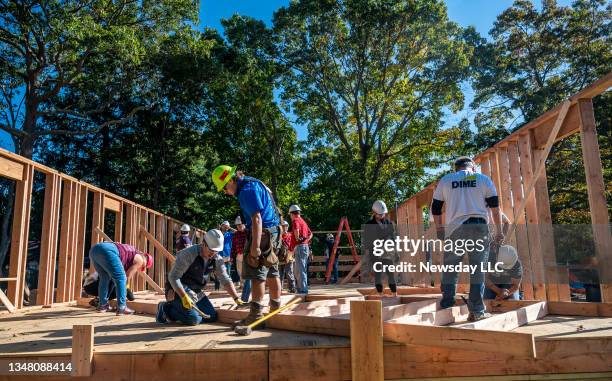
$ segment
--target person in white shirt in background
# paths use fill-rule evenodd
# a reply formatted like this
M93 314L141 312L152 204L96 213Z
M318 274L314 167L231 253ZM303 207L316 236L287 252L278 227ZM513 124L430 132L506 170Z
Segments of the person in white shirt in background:
M433 195L432 210L438 239L444 240L449 239L453 241L454 251L447 251L444 255L444 264L453 266L461 263L464 253L468 255L470 265L477 266L476 270L470 273L470 288L468 306L470 312L468 320L475 321L483 319L490 316L485 310L483 298L485 287L485 277L480 266L486 265L488 257L489 235L488 231L489 215L489 208L496 228L495 241L502 242L503 236L498 195L492 180L488 177L475 171L475 163L470 157L459 157L454 164L455 172L445 175L439 182ZM442 308L448 308L455 304L456 287L459 274L453 271L448 271L442 274L442 283L441 288L443 296L441 303ZM474 241L481 240L481 245L460 249L460 245L465 243L468 239ZM446 212L444 224L441 217L443 204Z

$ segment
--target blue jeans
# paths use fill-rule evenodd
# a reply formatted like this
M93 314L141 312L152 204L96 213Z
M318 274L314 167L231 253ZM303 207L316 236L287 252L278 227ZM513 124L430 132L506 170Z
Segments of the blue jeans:
M284 282L285 276L287 277L288 281L288 289L291 291L295 291L295 277L293 273L293 262L288 263L284 264L279 264L279 273L280 277L281 289L282 289Z
M249 279L243 281L243 288L241 298L242 301L247 302L248 302L250 298L251 286L251 280Z
M99 275L99 282L98 293L100 306L104 305L108 303L108 292L111 279L114 282L116 291L118 308L120 309L126 306L126 284L127 280L125 271L121 262L117 246L114 243L106 242L95 244L90 250L89 255L90 259L93 264L96 271Z
M485 308L483 298L485 287L485 276L481 269L482 264L486 264L488 260L488 227L486 223L482 222L474 222L470 219L456 229L453 233L450 238L454 243L457 240L465 240L469 239L473 240L484 239L484 250L476 250L477 245L471 252L467 253L470 265L477 265L476 269L473 274L470 272L470 288L468 302L468 307L471 312L478 314L485 313ZM452 307L455 303L456 285L458 281L459 273L452 271L442 273L442 280L441 289L443 296L441 303L442 308ZM452 252L444 252L444 265L456 265L462 263L463 256L457 255Z
M487 287L484 292L484 299L495 299L497 296L497 294ZM505 300L520 300L519 291L520 290L518 290L508 296ZM497 287L502 288L509 289L513 286L510 284L496 284Z
M338 280L338 266L339 252L337 252L335 257L331 274L330 279L331 284L336 284ZM330 259L331 259L329 255L327 258L326 264L326 268L329 268Z
M183 306L180 297L177 293L173 301L165 303L163 307L164 312L169 319L188 325L196 325L205 322L213 322L217 321L217 314L210 300L205 295L195 304L201 311L210 316L211 317L204 320L195 309L186 310ZM189 288L185 287L185 291L189 291Z
M308 294L308 277L307 277L309 253L309 249L308 245L299 245L295 247L294 253L295 259L294 269L294 273L296 281L296 289L298 294Z

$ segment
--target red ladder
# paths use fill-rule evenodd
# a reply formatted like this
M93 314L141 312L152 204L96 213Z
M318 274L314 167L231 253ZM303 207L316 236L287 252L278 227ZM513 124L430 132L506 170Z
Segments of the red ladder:
M330 259L328 263L328 267L326 272L325 283L329 284L331 273L335 259L337 250L340 242L340 237L342 233L343 227L346 232L349 244L351 248L352 255L356 264L360 261L360 257L358 256L357 251L352 235L348 221L347 217L342 217L339 224L332 251L330 255Z

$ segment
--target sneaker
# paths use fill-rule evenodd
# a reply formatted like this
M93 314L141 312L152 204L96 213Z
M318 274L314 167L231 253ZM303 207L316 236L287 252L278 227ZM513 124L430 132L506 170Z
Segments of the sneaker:
M291 293L295 294L297 291L295 288L291 288L287 291L290 293Z
M126 306L123 306L117 310L116 315L129 315L134 314L135 311Z
M156 320L157 323L164 324L168 322L166 315L163 308L165 304L165 302L160 302L157 307Z
M101 313L112 311L112 310L111 306L107 303L108 304L100 305L98 306L96 310Z
M491 314L486 312L480 313L476 313L470 312L467 320L470 322L474 322L482 320L488 318L492 316Z

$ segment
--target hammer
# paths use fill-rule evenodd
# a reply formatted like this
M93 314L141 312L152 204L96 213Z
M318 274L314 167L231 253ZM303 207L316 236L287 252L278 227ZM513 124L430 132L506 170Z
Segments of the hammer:
M202 311L194 304L194 306L193 307L200 316L205 319L209 319L211 316L207 314L206 314Z
M287 309L298 302L303 298L299 297L295 298L283 306L276 310L267 314L259 319L250 324L246 326L236 326L233 331L239 335L246 336L251 334L253 328L266 320L279 313Z

